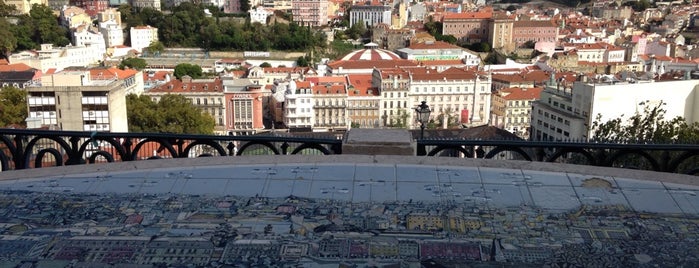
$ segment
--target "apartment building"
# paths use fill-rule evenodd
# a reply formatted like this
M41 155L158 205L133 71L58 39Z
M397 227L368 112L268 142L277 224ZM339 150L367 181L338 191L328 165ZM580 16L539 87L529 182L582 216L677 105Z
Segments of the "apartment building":
M221 79L217 78L213 79L193 79L188 76L184 76L180 79L173 79L161 85L152 88L144 94L150 97L155 101L159 101L162 96L168 94L174 94L181 95L189 99L194 106L200 110L208 114L214 118L215 124L214 131L220 134L225 132L226 107L224 100L223 85Z
M285 95L284 123L289 129L298 128L305 128L309 129L312 128L315 121L313 107L314 103L313 98L312 83L308 81L291 81Z
M130 93L143 92L143 81L141 72L133 70L119 70L115 68L107 69L101 67L88 70L80 70L64 71L42 76L40 85L26 87L29 118L37 118L41 120L42 125L55 127L65 131L97 131L128 132L128 126L125 96Z
M489 21L489 30L490 34L488 40L488 41L494 49L503 49L507 51L510 51L514 49L513 37L514 23L514 18L505 15L499 14L494 14L492 18Z
M40 83L40 78L42 74L40 70L35 69L23 63L16 64L0 65L0 87L6 87L11 86L17 88L24 88L36 84Z
M131 3L132 6L137 9L150 8L160 11L161 9L161 1L159 0L132 0Z
M413 108L409 95L410 73L404 69L396 68L389 68L385 69L374 69L372 76L372 85L376 87L381 95L379 106L379 113L381 116L380 126L385 127L405 127L409 125L411 120L410 113Z
M257 7L248 11L248 12L250 16L250 22L253 23L257 22L258 23L265 25L267 22L267 18L274 13L272 12L274 11L268 9L261 6Z
M338 85L327 84L323 85L314 85L312 88L314 100L313 110L315 114L315 121L313 127L314 130L345 130L349 127L347 123L347 116L346 112L347 104L347 94L346 85Z
M73 6L65 6L61 9L59 18L60 24L66 28L71 29L77 27L81 25L92 25L92 18L88 15L84 9L79 7Z
M378 88L372 86L372 75L360 74L351 74L346 76L349 84L347 91L347 111L350 127L371 128L375 128L379 127L380 121L379 111L381 96Z
M410 44L410 40L415 36L415 30L409 29L391 29L390 25L384 24L377 24L372 31L372 42L376 43L378 47L392 51L406 47Z
M571 86L562 85L554 81L550 81L542 92L539 101L535 101L532 108L531 139L540 140L589 139L592 132L590 127L599 114L601 123L620 117L627 118L637 112L642 112L644 105L654 106L665 103L663 107L666 111L665 118L670 119L681 115L690 123L699 122L699 107L692 104L699 102L699 82L695 80L677 80L661 82L654 82L650 80L640 80L633 83L604 80L593 81L587 77L583 76Z
M442 22L443 24L442 35L452 35L462 42L473 43L487 42L489 39L489 30L490 26L489 21L493 15L492 11L480 11L476 12L452 13L445 13Z
M456 118L459 124L474 126L485 124L490 116L491 88L492 79L490 75L466 68L451 68L441 72L435 70L411 68L409 96L411 101L408 107L416 107L422 101L427 101L432 111L430 119L435 119L440 116ZM414 112L410 109L411 114L410 118L415 118ZM416 119L410 121L415 124Z
M354 5L350 8L350 26L351 26L357 23L364 23L368 29L382 23L384 24L391 25L391 7L383 4L378 1L375 0L371 1L361 2Z
M297 1L292 1L292 12L293 20L300 25L304 26L319 27L328 25L328 0L299 0Z
M508 131L524 139L529 138L529 133L532 105L533 102L539 100L543 87L523 88L514 87L512 88L505 88L495 92L492 96L492 106L491 124L500 128Z
M93 47L103 56L106 52L106 43L102 34L86 26L78 26L72 33L72 44L76 46L88 46Z
M512 39L516 46L520 46L530 41L535 42L556 42L558 37L559 29L551 20L537 21L531 21L515 21L513 24L514 29L512 33Z
M138 26L134 27L131 27L130 31L131 45L132 48L140 52L143 50L141 49L148 47L153 42L158 41L158 28L153 27L149 26Z
M110 21L114 21L117 25L121 26L121 13L115 8L109 8L97 14L97 19L99 23Z
M70 5L79 7L85 10L86 14L91 17L95 17L101 12L109 8L109 0L69 0Z
M54 48L52 44L42 44L40 50L36 51L25 51L18 53L12 54L9 58L10 63L23 63L28 65L43 72L54 69L59 71L69 67L84 67L96 65L99 61L103 60L104 52L101 51L99 46L88 45L86 46L71 46Z
M231 112L226 113L227 123L226 131L241 134L253 134L258 131L265 128L263 119L267 113L268 105L271 92L260 85L251 85L239 88L243 90L230 90L234 87L226 87L225 95L226 105L226 110Z
M111 47L120 46L124 44L124 34L120 24L113 20L102 22L99 23L99 30L102 35L106 45L106 47Z

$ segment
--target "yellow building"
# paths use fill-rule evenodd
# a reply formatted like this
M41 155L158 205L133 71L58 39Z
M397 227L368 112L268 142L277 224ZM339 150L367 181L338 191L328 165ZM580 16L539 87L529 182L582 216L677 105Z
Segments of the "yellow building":
M48 1L46 0L5 0L5 3L12 6L15 6L17 13L22 14L28 14L30 11L33 4L44 5L48 5Z
M440 215L432 215L424 213L415 213L407 216L407 230L423 230L427 231L444 229L444 225L445 221L444 217Z

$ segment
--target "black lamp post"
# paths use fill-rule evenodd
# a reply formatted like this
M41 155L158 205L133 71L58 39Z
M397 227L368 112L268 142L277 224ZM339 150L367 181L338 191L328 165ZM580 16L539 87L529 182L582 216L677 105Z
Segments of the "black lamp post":
M415 111L417 114L417 119L420 124L421 132L421 139L424 139L424 130L429 120L430 115L431 111L429 107L426 103L426 101L422 101L420 105L418 105L416 109L415 107Z

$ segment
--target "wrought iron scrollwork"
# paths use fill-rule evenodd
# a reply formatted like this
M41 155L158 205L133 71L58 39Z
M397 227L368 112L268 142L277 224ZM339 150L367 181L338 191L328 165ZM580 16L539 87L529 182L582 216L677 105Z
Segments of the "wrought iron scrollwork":
M68 165L142 160L153 159L243 155L250 154L341 154L342 139L332 138L313 138L266 136L232 136L192 135L160 133L116 133L5 129L0 129L0 166L3 171L8 170Z
M568 163L574 164L642 169L664 172L682 173L699 175L699 145L689 144L621 144L570 142L542 142L495 140L447 140L443 139L435 140L417 140L417 149L418 155L436 156L454 156L467 158L502 159L534 161Z

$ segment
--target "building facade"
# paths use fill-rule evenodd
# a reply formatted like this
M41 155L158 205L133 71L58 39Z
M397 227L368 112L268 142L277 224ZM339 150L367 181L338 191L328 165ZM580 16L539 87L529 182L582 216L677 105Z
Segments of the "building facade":
M449 13L445 14L442 21L443 23L442 35L452 35L458 39L459 41L473 44L474 43L487 42L490 36L489 31L490 26L489 21L492 17L492 12L481 11L479 12Z
M157 102L166 94L173 94L185 96L191 102L193 106L208 114L214 119L215 123L214 131L219 134L224 133L225 128L226 110L226 105L224 101L223 85L221 79L217 78L213 79L193 79L188 76L184 76L180 79L173 79L161 85L153 87L145 94Z
M293 20L300 25L304 26L319 27L328 25L328 0L300 0L298 1L292 1L292 12Z
M131 27L130 31L131 47L141 53L142 49L148 47L153 42L158 41L158 28L153 27L149 26L139 26L135 27Z
M532 108L531 135L531 140L549 140L590 139L592 122L600 115L599 122L605 122L620 117L633 115L637 112L643 112L644 105L656 106L665 103L663 107L666 111L665 119L681 116L690 123L699 121L699 110L696 105L687 104L699 102L699 85L696 80L679 80L662 82L644 81L637 81L633 83L623 82L609 82L593 81L583 75L573 86L565 86L551 80L542 93L539 101L535 101Z
M391 25L391 7L380 3L377 1L373 1L371 2L365 2L367 3L353 5L350 10L350 26L351 26L357 23L363 23L369 28L373 27L376 25L381 24Z
M541 86L537 88L506 88L498 91L492 95L492 112L491 123L516 135L526 140L529 136L532 105L533 102L539 100L541 92L544 90Z
M127 94L143 90L142 73L132 70L121 71L106 69L95 69L91 70L67 71L42 76L40 85L27 87L28 98L29 118L40 118L42 125L55 127L65 131L94 131L117 132L128 132L128 125L125 98Z

